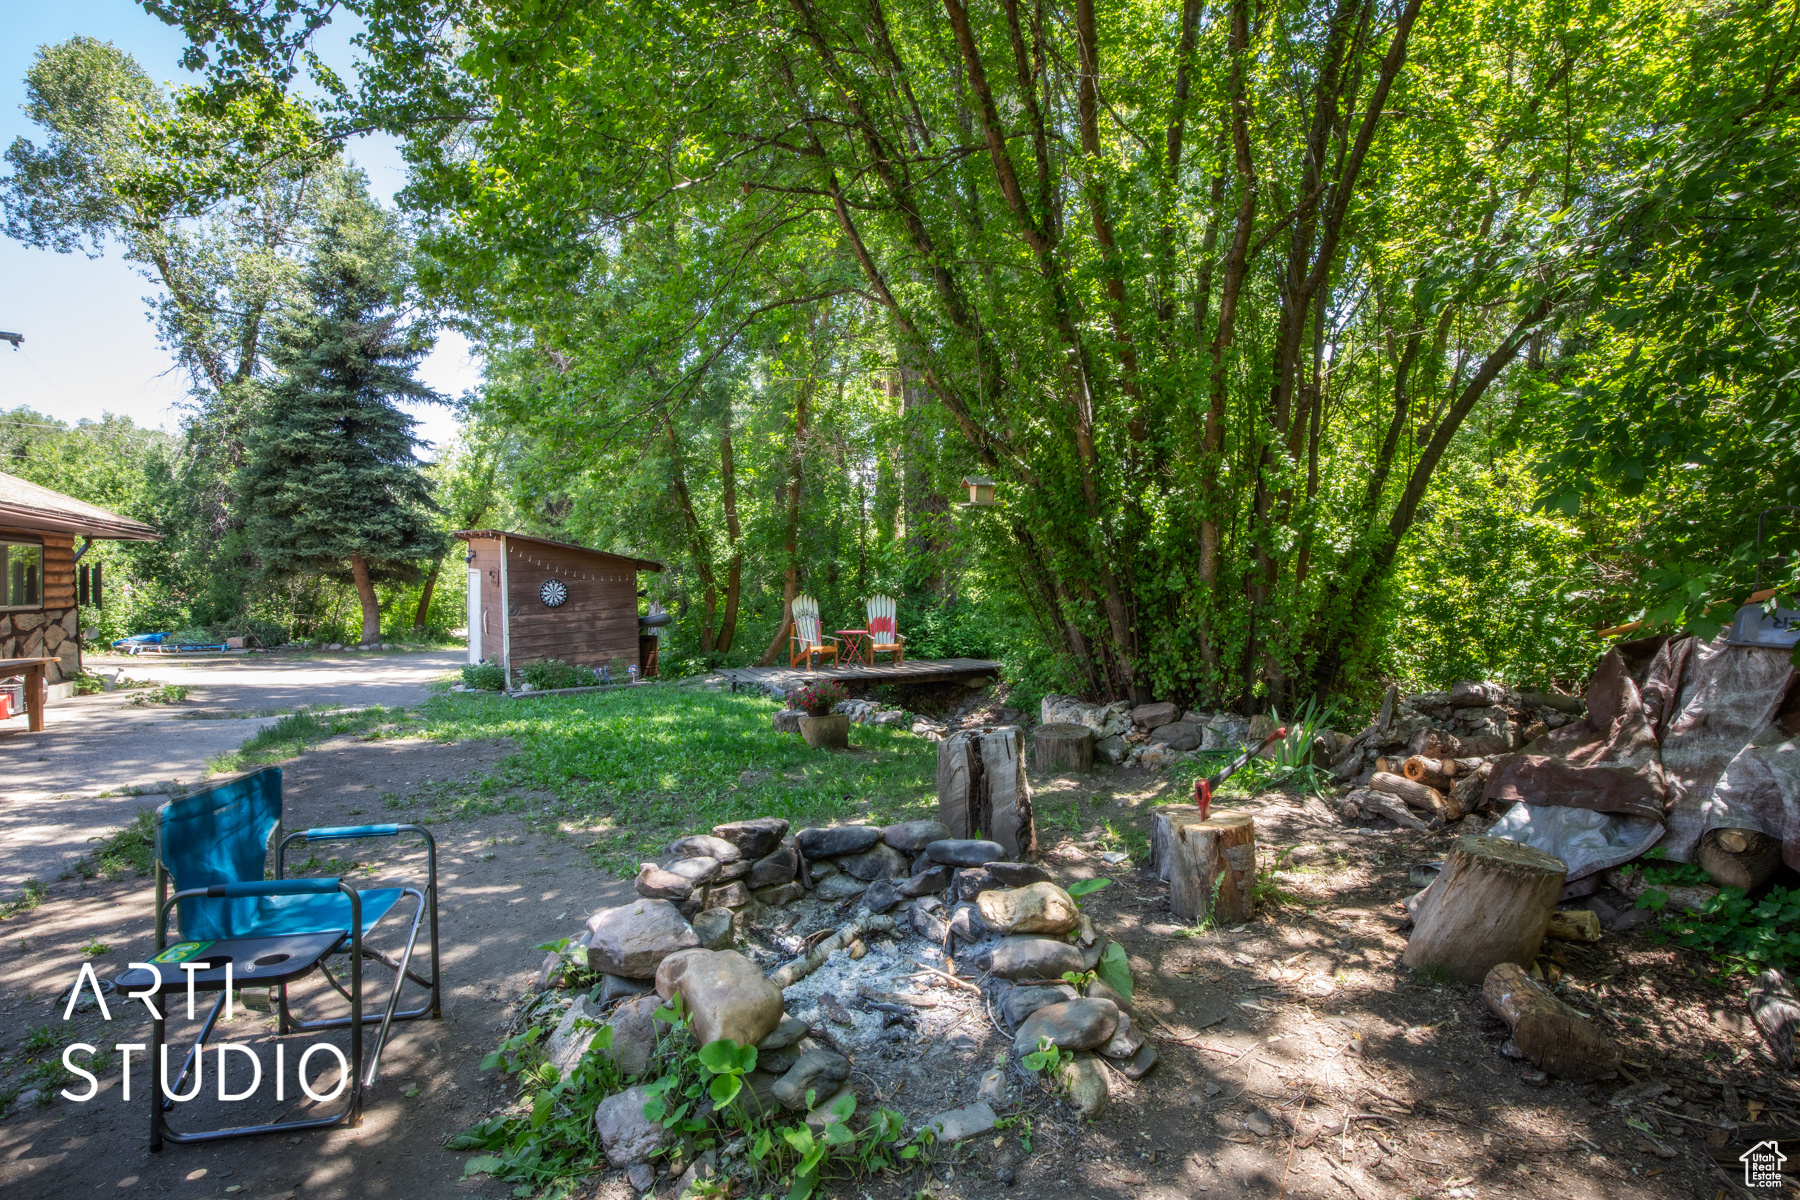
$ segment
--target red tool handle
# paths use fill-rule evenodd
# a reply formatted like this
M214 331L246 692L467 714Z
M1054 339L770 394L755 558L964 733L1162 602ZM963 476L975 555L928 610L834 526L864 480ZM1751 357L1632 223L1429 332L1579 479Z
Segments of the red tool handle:
M1288 730L1284 725L1271 732L1255 749L1249 749L1210 777L1196 778L1194 796L1202 820L1206 819L1214 791L1252 759L1276 741L1286 736Z

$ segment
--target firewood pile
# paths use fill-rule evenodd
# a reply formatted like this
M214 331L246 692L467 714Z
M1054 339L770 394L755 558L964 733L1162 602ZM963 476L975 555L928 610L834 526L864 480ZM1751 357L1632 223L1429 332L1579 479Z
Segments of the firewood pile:
M1430 692L1402 698L1390 687L1375 721L1337 749L1331 763L1332 775L1343 787L1339 810L1346 822L1381 816L1399 826L1423 830L1455 822L1481 807L1495 760L1578 718L1585 708L1579 697L1543 692L1519 692L1488 681L1460 681L1448 692Z

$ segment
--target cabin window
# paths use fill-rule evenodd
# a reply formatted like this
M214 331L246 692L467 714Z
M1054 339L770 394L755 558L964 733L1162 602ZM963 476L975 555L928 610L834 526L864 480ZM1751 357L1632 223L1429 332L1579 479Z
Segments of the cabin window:
M0 588L0 609L37 609L42 607L43 546L36 544L0 541L0 563L5 568Z

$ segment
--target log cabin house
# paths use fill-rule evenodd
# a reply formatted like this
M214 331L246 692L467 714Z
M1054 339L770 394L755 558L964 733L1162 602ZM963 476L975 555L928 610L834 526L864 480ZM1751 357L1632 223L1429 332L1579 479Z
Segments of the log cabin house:
M493 662L504 667L510 688L526 664L554 659L589 668L607 667L614 678L624 680L634 664L645 678L654 674L657 639L640 626L638 571L662 571L660 563L500 530L463 530L451 535L468 543L468 662Z
M100 606L104 583L98 564L84 565L79 560L94 540L157 541L161 536L150 526L11 475L0 473L0 659L56 658L44 671L44 681L51 685L80 672L80 605Z

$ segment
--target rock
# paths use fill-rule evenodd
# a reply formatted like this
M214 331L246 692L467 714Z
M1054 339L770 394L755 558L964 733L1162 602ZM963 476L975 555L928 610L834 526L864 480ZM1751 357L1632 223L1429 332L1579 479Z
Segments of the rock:
M772 726L775 732L798 733L800 728L799 719L807 715L804 710L794 709L785 709L775 712L772 716Z
M1267 1137L1273 1132L1274 1126L1273 1121L1266 1112L1259 1109L1251 1112L1243 1120L1243 1125L1246 1130L1259 1137Z
M971 944L985 938L990 932L981 921L979 914L972 903L961 902L954 907L947 922L949 930L964 943Z
M721 864L714 882L723 883L747 879L753 868L754 864L748 859L741 859L736 862Z
M827 1048L811 1037L804 1037L797 1042L789 1046L772 1049L765 1052L759 1049L758 1068L774 1073L775 1079L771 1081L771 1085L806 1054L814 1050Z
M658 1029L652 1015L662 1006L662 998L652 992L623 1002L615 1008L607 1023L612 1027L612 1046L602 1053L615 1064L621 1075L634 1076L648 1074L655 1050Z
M845 1083L829 1096L822 1098L817 1106L806 1114L804 1121L817 1132L821 1132L826 1126L838 1123L842 1120L837 1113L832 1111L832 1107L845 1097L854 1098L854 1092L849 1084Z
M722 863L736 861L746 856L739 848L724 839L709 835L692 835L678 839L670 844L668 853L679 858L711 857Z
M1079 972L1085 970L1080 949L1067 943L1040 936L1012 936L1004 939L983 957L987 960L986 968L994 975L1007 979L1038 979L1059 980L1064 972Z
M1062 1050L1086 1050L1105 1045L1110 1041L1124 1016L1110 1001L1082 998L1045 1006L1034 1011L1016 1028L1014 1044L1015 1053L1021 1056L1035 1051L1045 1037Z
M717 1155L713 1150L707 1150L697 1157L676 1181L674 1192L676 1200L684 1200L692 1192L697 1192L697 1182L713 1178L716 1169Z
M642 980L630 979L610 974L602 974L597 1002L602 1009L617 1000L643 994L653 989L653 983Z
M621 1170L647 1161L664 1146L668 1134L661 1125L649 1121L643 1114L643 1108L650 1096L645 1086L636 1086L602 1100L595 1113L596 1131L609 1164Z
M972 839L941 839L926 845L925 852L932 861L958 867L978 867L990 861L1006 859L1004 849L997 842Z
M951 833L948 827L936 820L918 820L889 825L881 829L881 840L890 847L908 853L917 853L934 841L950 839Z
M741 880L713 887L705 905L705 909L728 908L738 908L749 903L752 898L749 890Z
M712 882L720 877L722 865L717 858L706 856L698 856L674 860L666 869L669 872L687 879L695 886Z
M998 861L982 864L1000 887L1022 887L1037 883L1053 882L1048 872L1041 867L1033 864Z
M1079 998L1074 988L1065 983L1045 986L1017 987L1008 990L999 1002L1001 1013L1009 1025L1016 1027L1039 1009Z
M1004 1072L998 1067L984 1073L978 1083L978 1099L991 1105L1005 1103L1008 1091Z
M734 951L692 950L666 960L657 972L657 993L666 1000L679 991L690 1015L694 1038L702 1046L725 1037L741 1045L755 1045L776 1029L782 1020L782 992L748 959Z
M793 1045L806 1035L808 1027L806 1022L797 1018L784 1016L774 1030L757 1043L759 1053L781 1049Z
M1150 734L1151 743L1165 744L1175 751L1190 751L1200 749L1203 739L1203 729L1200 725L1177 721L1157 727Z
M633 903L599 911L589 918L590 941L588 955L590 969L634 979L652 978L664 958L676 951L698 947L699 939L674 904L662 899L641 899Z
M798 850L791 842L779 846L768 854L757 859L752 865L747 884L753 889L774 886L791 882L796 877L799 861Z
M1158 1054L1153 1044L1146 1040L1130 1059L1122 1063L1115 1063L1114 1067L1132 1081L1142 1079L1158 1062Z
M631 1188L640 1195L650 1191L654 1186L657 1175L655 1167L648 1163L635 1163L626 1172L626 1179Z
M984 892L1000 886L992 874L984 867L957 869L954 874L952 890L954 899L958 901L973 901Z
M1096 759L1111 765L1117 765L1125 759L1129 748L1122 736L1114 734L1097 740L1094 745L1094 755Z
M815 894L820 900L833 901L843 900L861 894L868 885L845 874L834 874L821 881L815 889Z
M1167 702L1141 704L1131 709L1130 718L1135 725L1148 730L1152 730L1176 721L1179 710L1175 704Z
M1000 934L1043 933L1059 934L1069 932L1079 925L1080 914L1073 900L1065 890L1054 883L1042 882L1022 887L991 890L981 893L975 901L984 925Z
M701 912L694 918L692 925L702 947L708 950L728 950L734 942L736 918L729 908L713 908Z
M811 877L811 886L816 886L818 881L841 872L835 863L821 860L807 864L806 869Z
M1078 1054L1062 1067L1059 1074L1069 1099L1084 1116L1091 1118L1098 1116L1105 1110L1110 1098L1110 1089L1105 1070L1098 1059L1088 1054Z
M953 868L942 864L931 864L926 870L910 876L898 885L898 891L902 896L911 897L943 893L949 885L952 877Z
M872 913L885 913L901 903L903 897L891 879L883 877L877 879L867 887L863 894L862 903Z
M545 1059L557 1068L560 1077L567 1077L586 1052L602 1025L596 1006L590 1007L591 1001L583 994L568 1008L544 1045Z
M651 899L679 901L688 899L692 893L695 885L691 879L664 869L652 862L643 862L635 882L635 888L639 895ZM716 860L706 860L714 863L716 868Z
M1550 1081L1548 1074L1544 1071L1539 1069L1530 1069L1522 1072L1520 1076L1521 1081L1529 1086L1541 1088L1548 1086Z
M713 835L736 846L744 858L753 860L760 859L773 853L787 834L790 824L786 819L765 817L722 824L713 828Z
M1129 1012L1132 1006L1131 1002L1104 981L1097 978L1090 982L1087 988L1087 995L1093 998L1110 1000L1122 1010Z
M799 851L809 860L863 853L881 840L882 832L880 828L871 826L838 826L825 828L812 828L800 831L796 838Z
M995 1169L995 1180L1004 1187L1010 1188L1014 1185L1016 1177L1014 1170L1007 1166L1001 1166Z
M1144 1039L1135 1031L1130 1015L1121 1012L1112 1037L1097 1050L1102 1056L1111 1059L1128 1059L1137 1053L1144 1043Z
M919 900L909 907L912 926L919 935L935 945L942 945L948 936L948 928L939 908L924 908L925 900ZM935 900L935 896L926 899Z
M936 1130L936 1141L942 1144L953 1144L991 1132L994 1128L998 1118L990 1104L985 1100L978 1100L970 1104L938 1114L922 1123L921 1129L930 1128ZM989 1072L997 1077L999 1072Z
M817 1049L808 1052L786 1072L774 1087L774 1096L789 1111L805 1111L808 1106L806 1094L809 1089L815 1093L815 1098L826 1094L848 1079L850 1064L846 1058L829 1050Z
M1507 703L1507 690L1501 685L1489 682L1462 680L1454 683L1448 697L1448 704L1456 708L1497 706Z
M768 907L780 907L805 897L805 889L798 881L791 881L783 884L755 889L752 894L757 902Z
M858 879L868 881L889 876L907 877L911 864L904 853L880 842L863 853L841 859L839 864L844 871Z

